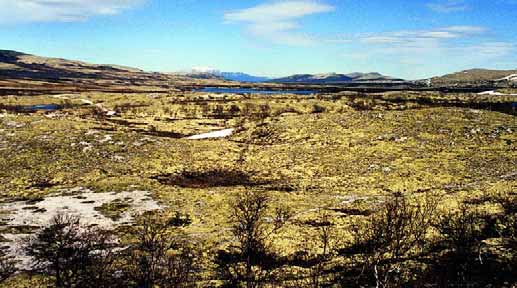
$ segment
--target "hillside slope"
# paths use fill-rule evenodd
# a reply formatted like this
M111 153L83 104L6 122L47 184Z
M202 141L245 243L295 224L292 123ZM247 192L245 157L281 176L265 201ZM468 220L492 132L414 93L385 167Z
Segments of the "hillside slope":
M402 81L404 80L386 76L376 72L368 73L362 73L354 72L356 73L344 74L333 73L323 74L298 74L282 78L274 79L270 82L281 83L297 83L320 84L334 84L338 83L361 82L371 82Z
M438 77L434 77L430 79L433 85L462 85L466 84L477 85L484 85L492 84L495 82L513 82L517 81L517 70L500 70L478 69L470 69Z
M146 72L139 69L115 65L93 64L77 61L55 58L50 58L31 55L14 51L0 50L0 90L7 90L80 90L101 90L105 91L128 90L153 90L168 89L177 86L196 84L216 84L222 82L222 79L215 77L208 77L204 79L197 79L184 75L176 75L160 73Z

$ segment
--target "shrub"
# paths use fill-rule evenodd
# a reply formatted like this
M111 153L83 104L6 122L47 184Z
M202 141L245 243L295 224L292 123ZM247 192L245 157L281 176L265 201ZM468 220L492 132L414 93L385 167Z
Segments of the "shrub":
M398 287L410 280L411 268L406 262L411 256L416 255L421 251L426 241L425 237L427 232L433 223L433 216L435 212L437 203L433 197L429 195L419 201L412 201L398 192L387 198L378 211L370 216L367 222L362 225L354 225L352 229L353 241L355 252L360 255L359 265L364 274L356 281L365 281L378 287Z
M318 104L314 104L312 108L312 112L310 113L317 114L326 112L327 109L325 107Z
M178 218L170 219L161 213L156 214L146 213L141 218L134 232L136 239L125 251L126 257L126 263L125 272L132 286L148 288L157 287L193 287L198 279L200 273L199 260L200 257L196 249L191 245L190 241L184 240L171 230L171 224L176 224ZM187 223L182 221L181 225Z
M264 192L248 191L240 196L231 204L231 214L230 219L232 223L231 233L236 238L236 244L231 246L229 252L224 251L220 251L217 259L220 276L227 282L228 287L259 287L265 282L271 279L271 273L277 263L276 263L274 254L269 247L272 234L282 227L285 222L290 218L290 213L284 209L276 209L274 217L268 217L268 210L270 203L270 199ZM268 222L266 219L272 219Z
M486 238L484 234L487 223L485 217L483 217L475 210L470 209L467 205L462 205L458 211L450 212L442 216L436 227L440 233L443 247L445 248L445 253L438 266L441 272L441 280L450 283L464 284L473 283L474 278L478 278L474 271L483 271L482 265L484 261L482 251L483 240ZM492 272L486 271L486 277Z
M6 280L11 277L11 276L17 272L16 263L16 261L10 256L6 256L4 251L1 251L0 260L0 283L4 282Z
M470 210L465 204L456 212L451 212L441 217L436 226L443 239L457 256L461 258L479 254L481 242L483 239L483 225L484 225L482 217L475 211Z
M33 270L43 272L54 277L55 287L111 287L116 280L113 276L115 259L114 254L115 242L113 236L108 231L81 226L77 217L59 214L52 219L50 224L35 235L27 238L25 249L28 255L34 258Z

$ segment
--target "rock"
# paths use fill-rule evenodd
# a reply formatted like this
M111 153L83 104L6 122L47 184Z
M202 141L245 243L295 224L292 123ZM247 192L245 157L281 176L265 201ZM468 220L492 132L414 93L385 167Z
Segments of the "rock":
M86 136L95 135L93 134L98 134L99 132L95 130L89 130L85 133Z
M481 128L474 128L470 130L471 135L472 134L476 134L481 132Z
M112 136L110 135L105 135L105 138L98 141L100 143L104 143L113 141L112 140Z
M116 155L112 157L113 160L117 162L123 162L125 161L125 157L118 155Z
M21 128L26 126L26 124L24 123L20 123L13 121L6 121L8 122L4 122L4 125L11 128Z
M385 173L389 173L393 170L389 167L385 167L381 170Z
M373 171L371 170L376 170L380 168L380 166L376 164L371 164L370 166L369 164L368 170Z

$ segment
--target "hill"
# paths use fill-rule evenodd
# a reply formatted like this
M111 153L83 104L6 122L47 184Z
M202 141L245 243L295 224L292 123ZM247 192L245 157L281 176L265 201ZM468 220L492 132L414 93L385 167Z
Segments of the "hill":
M197 84L216 84L224 81L220 77L207 77L203 79L194 78L187 75L176 75L144 71L140 69L116 65L96 64L64 59L42 57L9 50L0 50L0 91L22 90L27 91L31 90L42 91L42 90L55 92L92 90L113 91L127 90L150 91L172 88L178 86Z
M297 83L320 84L334 84L338 83L359 82L385 82L402 81L404 80L382 75L382 74L374 72L370 73L362 73L354 72L356 73L344 74L333 73L323 74L298 74L282 78L274 79L270 82L281 83Z
M216 69L206 69L194 68L191 72L183 73L174 73L180 75L186 75L193 78L202 79L217 78L223 80L242 82L254 83L265 82L272 79L267 77L257 76L252 75L241 72L222 72Z
M218 75L222 77L227 80L233 81L244 82L252 82L250 83L259 82L265 82L271 80L270 78L266 77L250 75L245 73L239 72L220 72Z
M438 77L434 77L430 79L432 85L441 85L439 86L448 85L491 85L498 82L502 83L507 82L513 82L517 81L517 70L500 70L478 69L470 69Z

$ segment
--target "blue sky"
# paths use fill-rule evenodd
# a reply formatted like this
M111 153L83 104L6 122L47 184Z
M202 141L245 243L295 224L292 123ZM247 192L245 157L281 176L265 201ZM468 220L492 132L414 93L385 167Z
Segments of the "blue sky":
M360 1L354 0L82 0L0 0L0 49L10 49L45 56L82 60L97 63L120 64L152 71L187 71L194 67L211 67L224 71L240 71L258 75L283 76L298 73L338 73L378 71L384 74L411 79L423 78L471 68L517 69L517 0L399 0L395 1L379 0Z

